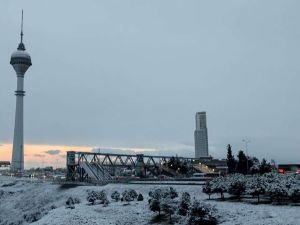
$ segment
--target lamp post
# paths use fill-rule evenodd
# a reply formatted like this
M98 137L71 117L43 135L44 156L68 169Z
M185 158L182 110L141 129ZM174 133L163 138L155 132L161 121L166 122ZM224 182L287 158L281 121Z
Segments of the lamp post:
M248 173L248 167L249 169L248 164L248 160L249 162L248 157L248 143L250 143L250 140L245 139L241 140L245 143L245 147L247 159L247 175Z

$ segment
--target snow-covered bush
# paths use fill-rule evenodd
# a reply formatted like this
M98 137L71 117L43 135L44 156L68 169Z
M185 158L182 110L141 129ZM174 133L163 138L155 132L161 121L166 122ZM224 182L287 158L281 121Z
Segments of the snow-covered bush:
M97 203L102 204L107 204L109 203L106 192L103 190L99 192L94 191L88 192L87 201L93 205Z
M272 202L275 198L279 203L285 195L286 197L287 195L287 189L285 188L285 184L282 181L270 183L267 188L267 192L271 199Z
M211 181L212 185L212 193L219 193L221 195L221 199L224 199L224 193L226 193L228 189L228 183L226 178L224 177L218 177L216 178Z
M126 201L128 204L129 202L134 200L130 194L129 194L128 190L125 190L122 194L122 195L121 201Z
M175 200L169 197L171 196L168 196L168 197L161 199L160 206L161 211L162 211L167 215L168 215L170 220L171 220L171 216L175 213L177 207L175 206L177 206L177 202L173 201Z
M258 202L260 201L260 197L262 196L270 198L271 202L275 200L279 202L283 200L287 202L287 201L291 200L295 202L300 201L300 181L298 174L285 174L271 173L267 173L262 175L246 176L239 174L234 174L230 176L226 177L218 177L206 183L202 190L205 193L209 195L209 199L211 194L216 193L220 193L223 200L224 198L224 193L227 192L240 198L242 197L244 193L252 195L257 197Z
M244 175L240 174L234 174L230 176L229 176L227 181L228 187L228 193L237 196L240 200L241 195L245 192L246 188L246 180Z
M155 199L155 198L151 200L149 205L149 209L154 212L158 212L160 216L161 209L160 205L160 201L159 199Z
M179 196L178 195L178 194L175 188L171 187L169 188L159 188L149 192L149 196L152 198L157 199L165 198L169 197L169 198L173 199Z
M257 196L258 203L260 200L260 196L264 194L265 194L267 186L266 180L265 177L257 175L254 176L247 179L246 188L246 193L251 195L253 196Z
M97 195L95 191L90 191L92 192L88 192L87 200L90 204L94 205L95 204L97 199L96 196Z
M105 202L105 204L109 203L106 192L103 190L99 192L96 192L96 199L100 201L99 202L100 204L104 204Z
M131 201L135 201L133 200L137 199L138 195L136 191L132 189L127 190L123 191L121 199L121 201L125 201L129 203Z
M300 200L300 182L299 180L295 180L291 185L288 191L288 195L293 202L296 202Z
M183 194L182 192L182 196L179 204L178 214L182 216L186 216L188 213L191 203L191 198L189 193L185 192Z
M120 200L120 193L117 191L115 191L111 194L111 198L117 202Z
M159 188L149 192L150 199L149 202L149 207L151 211L158 212L164 211L165 213L171 217L172 213L173 215L177 207L175 205L177 204L175 200L174 199L178 196L177 192L174 188L170 187L171 188L167 188L161 189Z
M212 183L213 182L207 181L204 186L202 190L203 192L204 193L208 195L209 197L210 200L211 194L213 194Z
M28 214L25 214L23 217L26 222L31 223L35 222L41 219L43 215L40 211L35 211Z
M74 209L75 208L75 204L79 204L80 202L81 201L77 198L75 198L69 197L66 202L66 208Z
M132 189L131 189L129 190L128 191L128 192L132 200L132 201L137 198L138 195L136 191Z
M170 186L169 192L168 192L171 199L173 199L179 196L178 195L178 194L175 188L171 187Z
M286 196L287 196L288 188L288 177L286 176L281 176L277 174L271 173L269 175L268 173L265 177L267 181L266 194L270 197L271 201L277 200L277 202L281 202L282 198Z
M157 189L153 190L155 191L151 191L150 190L149 195L152 199L160 199L161 198L163 194L163 190L159 188Z
M206 225L217 225L216 212L215 208L208 204L206 204L197 200L195 200L192 205L190 211L190 217L188 221L188 224L191 225L199 225L197 224Z

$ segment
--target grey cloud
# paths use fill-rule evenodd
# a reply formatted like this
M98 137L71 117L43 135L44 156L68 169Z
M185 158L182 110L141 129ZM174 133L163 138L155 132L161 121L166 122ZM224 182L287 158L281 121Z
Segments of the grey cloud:
M42 158L46 156L42 154L35 154L32 156L37 157L39 157Z
M48 154L51 155L57 155L62 151L60 150L48 150L44 152Z

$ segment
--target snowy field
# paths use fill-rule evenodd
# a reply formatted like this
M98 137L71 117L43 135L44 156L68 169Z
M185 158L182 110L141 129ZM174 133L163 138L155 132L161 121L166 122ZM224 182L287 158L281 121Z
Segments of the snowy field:
M81 224L122 225L136 224L140 225L149 224L152 218L155 214L149 210L148 203L148 192L156 188L161 187L165 188L167 185L158 185L126 184L122 185L118 184L111 184L104 186L81 186L73 188L65 189L47 182L42 183L25 179L17 179L0 176L0 225L17 225L28 224L35 218L40 219L30 224L37 225L77 225ZM216 207L221 225L236 225L240 224L251 225L296 225L300 224L300 207L294 206L257 205L224 201L207 200L207 196L201 192L202 186L172 185L178 192L180 197L182 192L186 191L190 193L192 198L199 199L208 202ZM138 193L142 193L145 198L143 202L134 201L127 205L122 202L114 202L110 198L110 194L116 190L121 192L127 189L135 189ZM105 190L109 197L110 203L106 208L101 205L88 205L86 199L88 190ZM65 203L69 197L79 198L81 203L75 205L75 209L67 209Z

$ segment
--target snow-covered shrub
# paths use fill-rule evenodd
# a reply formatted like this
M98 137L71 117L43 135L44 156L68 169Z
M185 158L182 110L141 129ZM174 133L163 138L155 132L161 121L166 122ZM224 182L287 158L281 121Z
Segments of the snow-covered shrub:
M74 203L75 205L74 200L72 197L69 197L66 202L66 208L74 209L75 208Z
M137 198L137 201L143 201L144 199L143 195L140 193L139 194Z
M208 195L209 196L209 200L212 193L213 195L212 182L208 181L207 181L204 186L202 190L203 192L204 193Z
M126 201L128 204L129 202L134 200L130 194L129 194L128 190L125 190L122 194L122 195L121 201Z
M240 174L234 174L228 177L228 179L227 184L228 182L228 193L237 196L240 200L241 195L245 192L246 186L246 180L244 175Z
M288 191L288 195L293 202L296 202L300 200L300 182L299 180L295 180L291 185Z
M176 189L175 189L172 187L168 188L159 188L149 192L149 196L152 198L157 199L165 198L169 197L169 198L173 199L177 197L178 197L178 193L177 193Z
M168 197L161 199L160 206L161 211L162 211L167 215L168 215L170 220L171 220L171 216L175 213L176 209L176 205L177 205L175 201L171 198L168 195Z
M111 194L111 198L117 202L120 200L120 193L117 191L115 191Z
M128 192L132 200L132 201L137 198L138 195L136 191L132 189L131 189L129 190L128 191Z
M155 198L151 200L150 203L149 207L151 211L156 212L158 212L160 216L161 209L160 205L160 201L159 199L155 199Z
M169 192L168 192L171 199L173 199L179 196L178 195L178 194L175 188L171 187L170 186Z
M221 197L221 199L224 199L224 193L226 193L228 189L228 183L226 178L224 177L218 177L216 178L211 181L212 187L212 193L220 193Z
M177 192L174 188L170 187L171 188L165 188L161 189L159 188L149 192L149 195L151 199L149 201L149 207L151 211L158 211L160 215L161 210L162 211L171 216L175 212L176 208L174 205L175 203L174 199L178 196Z
M190 217L188 221L188 224L191 225L199 225L197 224L206 225L215 225L217 224L217 220L215 215L216 213L216 209L210 205L203 202L201 202L197 200L195 200L192 205L190 211Z
M94 191L90 192L89 192L87 197L87 201L91 204L94 205L95 204L97 199L96 196L96 192Z
M279 203L285 195L286 197L287 195L288 189L287 185L287 181L286 176L281 176L277 174L273 173L269 173L271 174L267 174L265 177L267 181L266 193L270 198L272 202L275 198Z
M161 198L163 194L163 190L159 188L157 189L153 190L155 191L151 191L150 190L149 195L152 199L160 199Z
M79 199L75 197L76 198L70 197L69 197L66 202L67 207L68 205L72 205L79 204L80 203L80 199Z
M122 196L121 201L125 201L127 202L134 201L138 196L137 192L135 190L131 189L127 190L125 190L122 194Z
M42 214L40 211L35 211L28 214L25 214L23 217L26 222L31 223L35 222L41 219L43 215Z
M93 191L88 192L87 200L89 203L93 205L97 203L100 204L107 204L109 203L106 192L103 190L99 192Z
M178 214L182 216L186 216L188 213L191 203L191 198L189 193L185 192L183 194L182 192L182 196L179 204Z
M75 204L80 204L81 203L80 199L75 197L74 199L73 197L74 203Z
M109 202L107 196L106 192L103 190L99 192L96 192L96 199L100 201L99 203L102 204L107 203Z
M247 179L246 188L246 193L251 195L253 196L257 196L258 203L260 200L260 196L264 194L265 194L267 186L267 185L265 177L258 175L256 175Z
M283 184L282 180L277 183L271 183L268 185L267 192L270 197L272 202L275 198L279 202L281 201L283 197L287 195L287 191L284 184Z

